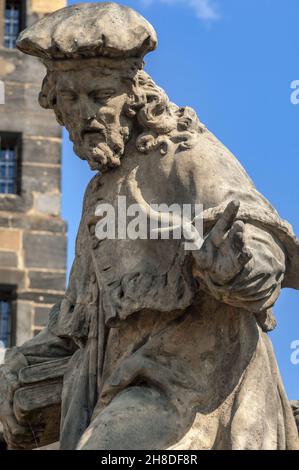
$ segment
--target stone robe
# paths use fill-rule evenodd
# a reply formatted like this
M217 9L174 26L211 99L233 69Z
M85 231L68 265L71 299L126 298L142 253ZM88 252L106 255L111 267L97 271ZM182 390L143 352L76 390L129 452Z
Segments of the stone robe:
M18 349L30 364L61 356L71 356L62 397L61 448L138 449L298 449L298 436L293 415L285 393L267 332L276 325L272 309L282 286L298 288L298 243L287 223L281 220L270 204L260 195L235 157L210 132L204 131L194 148L178 152L176 144L170 144L168 153L163 157L158 151L145 155L136 151L134 138L129 142L120 168L94 177L87 189L76 246L76 254L67 291L61 304L53 308L47 328L33 340ZM181 240L96 240L94 211L98 204L109 203L116 206L118 194L127 196L128 205L137 202L140 194L147 203L201 203L204 207L204 229L207 234L232 198L241 202L238 218L246 223L246 245L252 252L253 258L237 277L225 286L214 285L207 273L199 273L191 252L185 251Z

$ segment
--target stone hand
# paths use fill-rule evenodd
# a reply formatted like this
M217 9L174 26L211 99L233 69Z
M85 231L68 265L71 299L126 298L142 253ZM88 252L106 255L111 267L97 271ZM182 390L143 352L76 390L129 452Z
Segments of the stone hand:
M26 365L25 360L22 355L17 354L14 358L6 364L0 366L0 415L3 428L4 437L10 449L19 449L31 447L34 447L35 440L30 429L22 426L17 422L13 409L13 397L15 392L20 386L18 379L18 373L20 369Z
M193 255L196 261L195 272L200 278L203 272L207 272L213 282L222 286L233 280L242 270L252 257L252 255L246 246L245 235L245 225L242 221L236 220L236 218L240 205L239 201L232 200L227 206L222 215L213 228L207 236L201 248L197 251L193 251Z

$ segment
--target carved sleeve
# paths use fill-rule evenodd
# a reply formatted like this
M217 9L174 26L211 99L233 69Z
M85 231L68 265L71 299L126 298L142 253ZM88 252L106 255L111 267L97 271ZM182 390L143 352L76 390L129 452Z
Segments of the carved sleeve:
M254 313L259 313L272 307L277 299L279 295L285 271L285 253L279 241L270 233L261 228L250 224L246 224L245 229L245 234L246 246L250 251L252 255L251 259L243 268L239 274L224 284L220 284L214 280L208 271L204 271L201 276L204 283L212 295L219 300L228 304L248 310Z
M50 317L48 325L37 335L32 339L26 342L21 346L12 348L7 351L5 357L5 363L9 362L16 356L24 358L24 362L28 365L45 362L51 360L71 356L78 347L73 343L71 339L58 337L51 332L51 325L56 322L60 306L60 301L57 305L56 303L50 312Z

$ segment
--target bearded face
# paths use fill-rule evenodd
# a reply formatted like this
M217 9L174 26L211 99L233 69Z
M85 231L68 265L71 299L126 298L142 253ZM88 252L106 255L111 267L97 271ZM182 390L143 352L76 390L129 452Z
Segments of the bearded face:
M59 72L57 79L57 109L74 145L74 151L81 158L88 161L91 170L107 171L107 169L119 166L121 157L124 153L125 145L129 138L132 121L124 115L124 108L128 95L127 85L121 79L120 74L116 71L112 71L106 76L98 69L87 68L83 70Z

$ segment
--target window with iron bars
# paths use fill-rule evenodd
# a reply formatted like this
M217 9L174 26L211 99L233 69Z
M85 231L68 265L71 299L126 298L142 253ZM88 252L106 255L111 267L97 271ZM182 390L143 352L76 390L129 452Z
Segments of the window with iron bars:
M4 32L3 43L4 47L12 49L16 47L16 41L19 34L21 30L25 27L24 23L25 5L25 0L5 0L4 21Z
M21 134L17 133L0 133L0 194L20 194L20 174L21 166L20 168L21 156Z
M0 286L0 348L7 348L13 346L15 341L14 334L14 318L13 309L14 289L10 289L5 286Z

